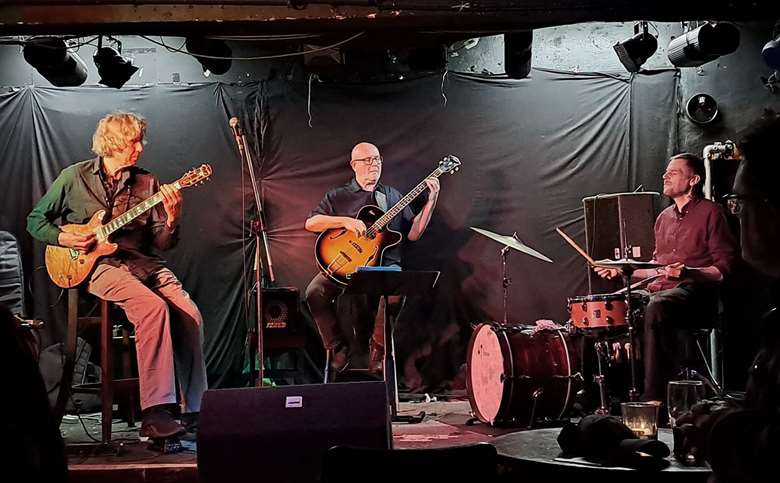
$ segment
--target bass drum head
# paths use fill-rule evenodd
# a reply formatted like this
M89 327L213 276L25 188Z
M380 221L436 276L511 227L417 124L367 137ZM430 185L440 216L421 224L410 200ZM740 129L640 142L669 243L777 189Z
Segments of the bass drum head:
M502 409L502 403L505 399L504 395L505 385L504 379L505 375L510 368L505 367L505 358L503 349L508 343L500 338L505 338L504 331L497 332L491 324L482 323L476 327L470 341L468 349L467 372L467 391L472 409L479 420L491 424L495 422Z

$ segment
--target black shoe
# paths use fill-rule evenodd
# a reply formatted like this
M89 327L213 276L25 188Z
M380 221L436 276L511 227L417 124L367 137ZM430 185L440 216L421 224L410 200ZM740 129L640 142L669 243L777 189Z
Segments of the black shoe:
M143 418L142 426L139 435L145 437L155 440L163 439L184 434L186 431L184 427L175 421L171 412L165 405L157 405L146 409L142 412Z
M337 373L341 372L347 368L350 363L350 358L348 346L340 345L331 350L330 361L330 367L333 372Z
M195 441L197 438L198 425L199 417L199 412L194 412L190 413L186 413L182 414L180 421L182 426L185 428L186 432L187 433L180 437L184 441Z

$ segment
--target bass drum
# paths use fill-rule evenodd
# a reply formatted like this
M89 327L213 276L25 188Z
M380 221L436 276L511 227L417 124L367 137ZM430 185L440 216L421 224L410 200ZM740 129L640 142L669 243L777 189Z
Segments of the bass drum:
M467 357L467 391L472 410L480 421L493 425L504 423L532 425L536 421L542 419L561 419L571 408L576 390L574 381L580 379L579 374L572 373L577 364L566 333L561 330L537 329L531 326L504 326L494 323L481 323L475 329L469 343Z

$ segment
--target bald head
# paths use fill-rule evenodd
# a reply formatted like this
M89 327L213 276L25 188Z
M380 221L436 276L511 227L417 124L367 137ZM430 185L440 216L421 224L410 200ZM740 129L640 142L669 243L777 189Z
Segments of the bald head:
M351 159L350 164L355 173L356 180L362 188L367 191L373 191L377 184L381 175L382 167L382 161L380 153L377 147L371 143L361 142L354 146L351 153Z
M351 153L351 160L362 159L373 156L378 156L379 152L378 148L374 145L370 143L365 142L361 142L354 146Z

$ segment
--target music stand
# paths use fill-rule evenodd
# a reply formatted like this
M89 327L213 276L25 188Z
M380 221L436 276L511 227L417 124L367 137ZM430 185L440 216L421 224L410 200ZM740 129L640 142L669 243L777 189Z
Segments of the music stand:
M344 291L345 294L363 294L373 296L379 296L381 305L383 298L385 304L384 319L385 353L383 364L383 377L387 388L392 420L397 422L418 423L424 418L424 413L414 416L398 416L398 395L395 358L394 338L393 334L398 313L394 316L389 313L388 308L387 297L393 295L405 296L410 295L423 295L434 287L438 279L440 272L436 271L389 271L375 270L373 271L359 271L350 275L348 283Z

